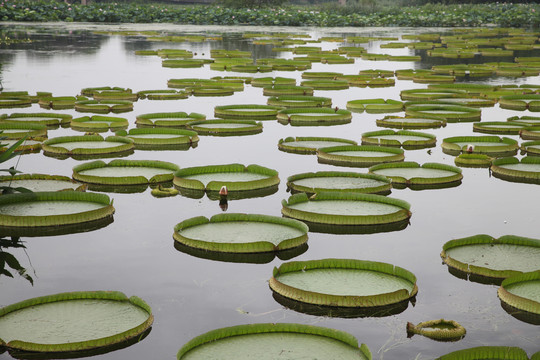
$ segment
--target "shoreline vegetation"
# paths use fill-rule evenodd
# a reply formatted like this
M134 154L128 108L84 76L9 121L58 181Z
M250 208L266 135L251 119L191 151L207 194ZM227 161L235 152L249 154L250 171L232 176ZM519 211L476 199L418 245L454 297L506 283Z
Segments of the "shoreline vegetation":
M61 21L69 22L120 23L163 23L212 25L304 26L333 27L471 27L486 26L536 28L540 27L540 3L514 3L498 2L479 4L427 4L416 6L401 6L393 5L374 7L355 5L336 6L298 5L285 5L281 7L232 8L217 4L205 5L179 5L133 2L94 2L84 5L77 3L70 4L57 0L0 0L0 21L37 22Z

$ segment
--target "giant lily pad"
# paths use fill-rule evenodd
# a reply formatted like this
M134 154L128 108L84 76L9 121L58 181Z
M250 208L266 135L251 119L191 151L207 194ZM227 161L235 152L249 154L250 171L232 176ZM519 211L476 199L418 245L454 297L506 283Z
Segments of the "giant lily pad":
M82 189L82 184L72 180L71 178L64 176L59 176L40 174L19 174L21 175L9 176L0 176L0 188L3 186L9 186L13 188L21 187L34 192L59 191L71 189L74 190Z
M219 118L230 119L239 119L262 120L276 119L277 113L282 107L266 105L252 104L247 105L229 105L217 106L214 108L214 112L215 116Z
M502 96L499 100L499 104L501 108L515 110L519 110L540 111L540 95L536 94L526 94L524 95L508 95Z
M524 153L528 155L533 155L537 156L540 155L540 140L536 140L534 141L528 141L521 143L520 147L522 154Z
M349 145L344 146L337 146L321 148L317 151L317 156L320 163L332 164L333 165L353 167L367 167L381 163L404 161L404 152L402 149L379 146L361 145L362 146Z
M135 123L136 123L137 127L174 127L178 128L185 127L186 124L193 121L204 120L207 118L203 115L198 113L192 113L188 114L185 112L173 112L171 113L153 113L145 114L137 116Z
M287 200L282 200L282 214L285 216L312 223L336 225L375 225L395 223L408 220L411 216L410 205L404 201L379 195L344 192L320 192L310 197L303 193L293 195Z
M82 136L65 136L48 139L42 145L43 151L45 155L61 157L75 156L88 157L99 157L109 155L114 155L132 152L134 148L133 140L125 137L111 136L104 138L99 135L84 135Z
M463 177L461 173L461 169L449 165L437 163L427 163L420 165L415 162L402 162L398 163L392 163L375 165L369 169L369 172L387 177L391 179L393 185L409 186L413 189L438 188L459 185Z
M119 292L96 291L92 292L82 292L64 293L29 299L0 309L0 343L10 350L50 353L70 352L81 351L104 347L120 343L143 334L152 325L153 317L150 307L141 299L134 296L130 298Z
M94 184L116 186L124 186L168 182L172 181L174 172L180 170L176 164L160 161L138 160L125 160L117 159L111 161L107 164L101 160L85 163L78 165L73 168L73 178L78 181Z
M462 153L481 154L492 156L507 156L516 154L518 149L518 144L516 140L505 137L501 138L497 136L457 136L443 139L442 146L443 153L456 156Z
M437 358L436 360L528 360L527 352L517 347L495 346L481 346L477 347L459 350L452 352Z
M277 118L280 123L285 124L290 124L294 126L327 125L345 124L350 122L352 118L351 111L340 109L334 109L318 107L319 108L295 108L282 110L277 113Z
M304 192L311 195L317 192L352 192L378 194L386 194L390 193L391 183L387 177L378 175L352 172L322 171L321 172L297 174L287 178L287 186L294 192Z
M129 124L127 119L123 118L116 117L102 116L95 115L90 117L88 116L72 119L71 124L71 128L75 130L82 131L98 132L115 131L127 128Z
M11 121L21 123L33 123L44 124L48 126L52 126L67 125L71 122L72 116L67 114L49 113L13 113L8 116L4 116L0 117L1 120Z
M107 224L111 222L114 211L111 201L108 196L101 194L72 191L61 191L55 192L18 193L0 196L0 218L1 234L9 234L15 236L55 234L74 231L76 232L91 228L95 228L96 224Z
M272 97L268 98L267 103L268 105L277 106L288 108L302 108L325 107L330 107L332 104L332 99L325 97L321 97L298 95L281 95L283 96Z
M305 244L307 240L308 226L296 220L264 215L246 214L217 214L209 219L201 216L186 220L176 225L173 234L175 240L185 245L207 251L231 253L256 253L280 251L290 249Z
M307 261L295 261L284 263L278 268L274 268L273 275L269 282L270 288L281 295L294 300L323 306L342 307L372 307L389 305L406 301L415 296L418 291L415 275L404 269L394 265L385 263L352 259L323 259Z
M425 117L445 120L445 121L449 122L472 121L479 121L481 117L481 110L476 108L454 105L440 105L432 104L434 105L427 104L429 105L420 105L408 106L405 111L406 115L414 117Z
M319 137L289 137L284 139L280 139L278 145L278 149L282 151L287 152L299 154L316 154L319 148L336 146L347 145L357 145L356 141L344 139L337 138Z
M520 131L519 135L522 139L527 140L540 140L540 126L536 125L537 126L529 126Z
M504 122L477 122L473 124L473 131L477 132L493 134L518 135L523 129L528 126L521 123L517 123L509 121Z
M438 128L446 126L446 121L441 119L419 118L409 117L405 117L387 116L382 119L378 119L376 122L377 126L390 128L411 129Z
M277 171L254 164L246 166L239 164L229 164L225 165L215 165L184 168L177 171L174 175L173 184L182 190L190 190L193 192L208 192L209 194L217 194L223 186L227 187L230 197L238 196L241 199L244 192L259 191L266 189L271 189L277 191L277 187L280 182Z
M131 129L127 132L122 130L117 132L116 135L120 136L124 136L133 140L134 145L136 150L187 150L191 147L196 147L198 143L199 138L196 132L182 129L166 128L138 128L136 129Z
M367 132L362 134L362 145L372 145L393 146L402 147L406 149L418 149L436 146L436 138L434 135L426 133L404 130L395 131L391 130L382 130L378 131Z
M494 279L503 279L519 273L540 270L540 265L537 261L540 255L540 240L510 235L503 236L497 239L487 235L476 235L470 237L452 240L444 244L441 256L444 262L450 267L462 273Z
M200 135L227 136L231 136L250 135L259 133L263 131L263 126L261 122L246 120L231 120L218 119L214 120L196 121L186 124L187 129L195 131Z
M521 159L521 163L518 158L510 157L502 158L494 160L491 167L491 170L494 176L501 179L514 182L520 182L540 184L540 158L533 156L528 156Z
M319 357L326 358L331 358L363 360L371 360L371 354L367 346L363 344L359 347L358 342L353 336L337 330L307 325L288 323L275 323L271 324L256 324L242 325L214 330L194 338L184 345L177 354L177 360L191 360L217 358L241 360L255 358L263 360L275 359L287 354L288 359L315 358ZM241 348L241 353L237 350Z
M0 127L1 137L11 139L21 139L25 137L47 137L47 129L46 125L42 124L25 123L5 122L0 122Z
M535 315L540 315L540 270L539 270L511 276L504 280L498 290L498 295L502 303L504 303L513 307Z
M464 327L456 321L452 320L436 319L438 320L433 320L422 322L416 325L409 322L407 324L407 334L409 338L416 334L422 335L438 341L457 341L465 337L466 331Z

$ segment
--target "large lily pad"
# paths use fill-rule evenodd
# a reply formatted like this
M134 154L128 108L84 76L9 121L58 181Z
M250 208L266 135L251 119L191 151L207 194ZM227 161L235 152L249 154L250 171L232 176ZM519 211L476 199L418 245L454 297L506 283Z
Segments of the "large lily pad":
M196 132L182 129L164 128L153 128L131 129L127 132L123 130L117 132L115 135L127 137L133 140L134 145L136 150L187 150L191 147L196 147L198 144L199 138Z
M352 192L378 194L386 194L390 193L391 186L391 182L387 177L371 174L365 174L352 172L322 171L313 173L303 173L290 176L287 180L287 187L294 192L304 192L311 195L317 192Z
M513 307L535 315L540 315L540 270L537 271L529 272L512 276L504 280L498 290L498 295L501 301Z
M494 279L503 279L519 273L540 270L540 263L537 262L540 255L540 240L510 235L503 236L497 239L487 235L477 235L473 236L449 241L443 245L443 250L441 256L444 262L450 267L462 273Z
M224 360L229 359L239 360L256 358L262 360L279 358L286 354L288 359L315 358L331 358L365 360L371 360L371 354L367 346L363 344L359 347L358 342L354 337L346 333L336 330L309 325L277 323L275 324L256 324L242 325L214 330L194 338L184 345L177 354L177 360L189 360L219 358Z
M515 182L519 182L540 184L540 158L533 156L527 156L520 160L514 157L507 157L494 160L491 167L492 174L496 177L505 180Z
M398 163L393 163L374 165L368 172L388 177L392 180L392 185L397 185L410 186L414 189L419 189L437 187L435 188L457 185L461 183L462 176L461 169L449 165L437 163L426 163L422 165L415 162L402 162Z
M16 303L0 309L0 344L4 345L9 349L44 353L51 352L68 352L81 351L113 345L141 335L152 325L153 317L150 307L142 300L134 296L130 298L119 292L94 291L96 292L81 292L65 293L35 298Z
M436 137L431 134L420 132L404 130L395 131L391 130L382 130L378 131L367 132L362 134L362 145L372 145L393 146L402 147L406 149L418 149L436 146Z
M258 253L280 251L294 248L306 244L308 227L299 221L264 215L230 213L216 215L209 219L201 216L186 220L176 225L173 234L175 240L185 245L207 251L231 253Z
M73 190L82 189L83 185L65 176L59 176L40 174L19 174L21 175L9 176L0 176L0 187L5 186L9 186L14 188L21 187L29 190L35 192L60 191L65 190Z
M520 348L503 346L481 346L477 347L459 350L452 352L437 358L436 360L529 360L526 352Z
M44 154L55 157L83 156L92 157L100 157L110 155L115 155L129 153L133 151L134 147L133 140L125 137L115 136L111 136L104 138L99 135L84 135L82 136L65 136L53 138L44 141L42 146Z
M367 167L382 163L404 161L404 150L397 148L393 148L380 146L364 145L359 146L351 145L347 145L345 146L337 146L321 148L317 151L317 157L319 162L334 165L352 167Z
M356 141L338 138L320 137L288 137L284 139L280 139L278 145L278 149L282 151L299 154L316 154L319 148L336 146L347 145L357 145Z
M228 120L219 119L215 120L195 121L187 124L186 128L194 131L201 135L224 136L235 136L256 134L263 131L263 126L261 122L246 120Z
M273 275L269 282L270 288L281 295L297 301L326 306L341 307L367 307L382 306L399 303L407 300L416 295L418 290L414 274L400 267L385 263L348 259L321 259L323 260L297 261L282 264L279 268L274 268Z
M441 144L443 152L450 155L456 156L462 153L477 154L483 154L491 156L504 156L515 155L519 147L517 141L513 139L505 137L501 138L497 136L487 136L460 136L444 138L442 144Z
M321 192L309 197L304 193L294 194L287 200L282 200L282 215L307 222L334 225L375 225L395 223L407 220L411 217L410 205L404 201L379 195L342 192Z

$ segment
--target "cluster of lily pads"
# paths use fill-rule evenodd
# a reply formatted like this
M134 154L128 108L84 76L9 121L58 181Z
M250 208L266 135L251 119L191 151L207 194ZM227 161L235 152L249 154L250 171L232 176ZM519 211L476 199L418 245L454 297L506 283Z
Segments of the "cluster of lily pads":
M250 73L278 70L302 71L302 82L283 77L222 77L210 79L169 79L168 87L181 90L145 90L134 93L131 89L112 87L84 88L78 96L56 97L49 93L0 93L0 106L7 108L31 106L36 102L49 112L4 114L0 119L0 129L8 139L29 139L18 151L43 151L46 156L97 159L73 167L72 178L38 175L9 176L0 179L35 192L0 196L0 224L4 233L29 236L87 231L108 224L115 211L110 198L104 194L64 189L109 192L144 191L150 184L156 197L176 195L225 201L274 194L280 182L278 171L258 165L224 164L182 168L172 163L155 160L115 159L107 163L100 158L126 156L137 150L185 150L198 145L199 135L234 136L260 133L266 120L292 126L333 126L352 122L354 112L388 113L405 112L405 117L388 116L376 121L379 126L398 129L362 133L360 146L355 140L326 137L284 137L277 144L280 151L303 155L315 155L320 163L352 168L368 168L368 172L330 171L295 174L286 179L292 195L282 201L281 217L257 214L225 213L210 217L196 216L174 225L175 248L193 255L225 261L268 262L276 256L285 261L307 250L308 232L341 233L370 233L405 229L412 215L409 202L387 196L393 188L430 189L458 186L463 178L461 168L447 164L405 161L407 152L436 146L435 135L414 130L451 126L451 122L474 122L474 131L492 134L519 135L530 142L521 145L530 156L517 159L518 140L494 135L444 138L441 150L456 157L457 166L489 166L495 176L512 181L540 183L539 138L538 117L526 116L499 123L481 121L481 106L498 106L514 110L540 111L539 85L497 86L455 82L458 76L479 76L480 67L456 66L451 75L441 75L439 69L394 71L370 70L354 74L306 71L313 62L352 63L356 57L367 60L400 60L379 54L367 54L358 46L325 51L313 46L302 46L290 36L250 35L254 42L279 41L279 51L302 55L288 61L252 60L252 53L224 50L212 51L213 60L194 61L192 52L163 49L138 55L161 56L165 67L209 66L211 70ZM148 332L154 317L145 301L116 292L82 292L59 294L26 300L0 309L0 345L12 351L67 353L114 346L143 336ZM394 264L355 259L320 259L307 261L288 261L275 268L268 283L275 299L286 307L309 314L350 317L403 312L419 291L415 274ZM504 308L520 310L523 320L538 323L540 303L534 295L540 280L540 240L513 236L495 239L485 234L446 242L441 256L453 275L501 284L498 293ZM211 358L240 343L253 354L279 354L285 346L295 357L328 354L328 358L372 359L368 347L348 334L336 330L298 324L250 324L214 330L188 341L178 352L178 359ZM263 87L268 103L215 106L212 121L202 114L181 112L138 114L133 129L125 118L97 115L75 118L51 111L65 109L101 114L131 111L136 100L179 100L189 96L225 96L244 89L246 85ZM89 338L68 327L63 338L47 338L51 323L63 330L64 323L53 317L44 330L27 321L25 313L35 311L47 317L51 308L70 306L79 317L81 305L99 312L103 306L115 320L118 312L127 316L113 325L103 324L99 337ZM449 49L450 54L461 54L472 49L465 44L472 39L481 47L492 39L505 39L505 52L536 37L528 32L494 29L464 32L456 31L453 37L434 34L406 38L414 49ZM393 86L394 78L430 83L426 89L403 90L400 99L357 99L347 102L347 109L333 108L331 98L314 96L316 90L340 90L355 86ZM406 326L409 334L422 334L441 341L457 341L465 336L465 329L453 320L438 319ZM481 76L538 76L539 58L522 59L508 64L486 64ZM445 355L439 359L496 359L511 353L511 359L529 359L520 348L473 348ZM61 126L89 134L48 138L48 130ZM355 44L370 40L352 36L342 40ZM490 257L489 267L476 265L480 258ZM162 38L157 41L190 41L180 35L178 40ZM116 135L104 137L97 133L111 131ZM72 213L54 212L68 206Z

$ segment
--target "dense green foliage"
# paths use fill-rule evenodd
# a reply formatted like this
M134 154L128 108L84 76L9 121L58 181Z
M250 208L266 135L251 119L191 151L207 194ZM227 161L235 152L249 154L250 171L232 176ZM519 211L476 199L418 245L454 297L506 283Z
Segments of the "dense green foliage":
M368 8L360 8L356 11L347 12L338 7L330 8L302 8L298 7L274 8L246 8L236 9L220 6L183 6L147 5L139 3L93 3L89 5L69 4L53 0L2 0L0 4L0 21L56 21L138 23L162 22L188 24L208 24L229 25L233 24L295 26L476 26L490 24L506 27L540 27L540 4L523 4L501 3L449 5L438 5L430 4L414 7L389 7L375 12Z

